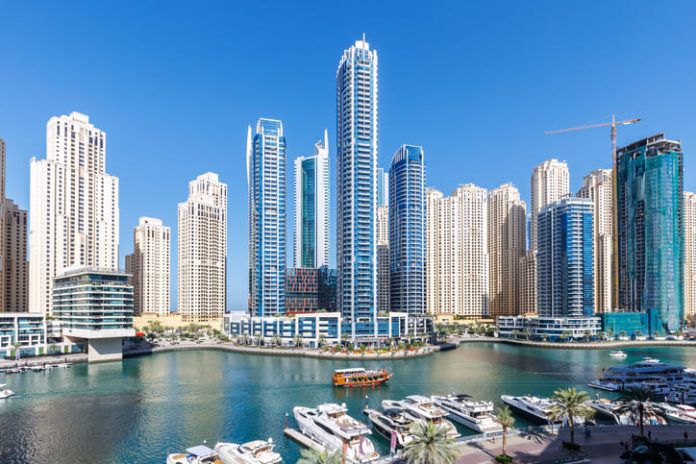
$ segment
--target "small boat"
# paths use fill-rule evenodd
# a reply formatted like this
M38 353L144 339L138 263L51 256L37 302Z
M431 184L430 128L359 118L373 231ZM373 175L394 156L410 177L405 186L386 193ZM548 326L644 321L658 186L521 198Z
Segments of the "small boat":
M228 443L221 442L216 445L214 450L218 455L220 460L225 464L276 464L282 462L282 457L274 449L273 441L270 437L267 441L261 440L257 440L242 444Z
M383 400L382 405L383 409L396 408L401 408L410 416L414 419L419 419L446 428L448 436L452 439L458 438L460 434L452 423L444 418L450 414L439 406L436 405L430 398L419 395L410 395L401 401L389 400Z
M396 442L396 446L403 447L413 440L413 436L410 431L411 425L417 421L412 417L407 414L400 408L388 408L382 412L367 408L364 412L368 417L374 429L380 434L388 440L392 440L392 434L395 434Z
M452 394L445 396L431 396L432 400L438 405L450 413L450 417L455 421L479 433L497 433L502 432L502 428L498 422L496 416L493 414L494 406L492 402L484 401L474 401L470 400L468 395L458 395Z
M186 453L178 453L170 454L167 458L166 464L223 464L215 451L204 445L200 445L186 449Z
M355 387L362 387L378 385L386 382L394 375L384 369L372 369L368 370L364 368L349 368L335 370L332 377L333 385L337 387L346 387L350 388Z
M628 355L624 352L620 350L618 351L613 351L609 353L609 356L613 358L620 359L625 359L627 356Z
M8 385L4 384L0 384L0 399L3 399L11 397L15 395L15 392L9 389L5 388Z

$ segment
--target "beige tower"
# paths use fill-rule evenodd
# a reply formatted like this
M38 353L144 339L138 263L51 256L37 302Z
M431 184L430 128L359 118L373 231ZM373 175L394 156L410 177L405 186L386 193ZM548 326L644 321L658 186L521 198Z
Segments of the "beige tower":
M569 177L569 170L566 162L554 159L545 161L534 168L531 180L531 196L532 200L531 209L531 249L536 250L536 241L537 215L544 206L559 200L570 194Z
M519 264L526 251L526 203L520 199L519 191L511 183L506 183L488 193L488 243L489 275L489 312L492 317L520 314L520 269Z
M390 263L389 240L389 206L379 206L377 209L377 304L378 312L386 312L390 311Z
M688 192L684 192L683 206L684 216L684 311L685 317L691 318L696 317L696 193Z
M520 314L536 313L537 304L536 295L537 297L536 284L536 250L530 250L519 260L519 272L520 278L519 295Z
M594 277L595 313L602 313L612 311L612 270L613 236L613 209L614 205L613 196L612 169L598 169L584 177L583 185L577 194L578 197L590 199L594 206L594 228L593 232L594 248Z
M433 188L427 188L425 193L426 199L426 309L428 314L435 315L439 312L439 301L441 289L440 287L439 264L440 251L438 227L439 223L439 206L443 196L441 192Z
M134 251L132 261L132 268L134 292L134 310L137 315L144 314L166 316L170 313L170 228L163 225L162 220L146 217L140 217L138 226L134 227Z

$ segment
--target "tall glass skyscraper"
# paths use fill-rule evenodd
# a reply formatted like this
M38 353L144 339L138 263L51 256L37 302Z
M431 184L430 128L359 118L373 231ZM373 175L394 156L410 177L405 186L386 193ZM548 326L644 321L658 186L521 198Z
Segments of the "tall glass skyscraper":
M337 91L337 268L338 275L337 302L342 315L351 321L352 337L366 336L371 337L376 333L376 220L378 139L378 55L363 38L344 52L339 64L336 77Z
M389 173L389 233L390 255L390 310L416 314L425 314L425 169L423 147L403 144L394 155Z
M565 318L570 317L591 317L594 312L593 224L593 203L590 199L568 197L541 208L537 217L537 306L539 317Z
M329 239L329 158L328 133L325 129L323 141L316 142L314 156L298 157L295 161L295 222L294 245L294 267L299 268L317 268L328 265Z
M389 202L389 173L385 172L383 168L378 168L377 177L377 206L379 207L388 206Z
M616 229L618 260L617 272L618 294L618 309L651 313L651 318L657 318L656 326L651 327L651 331L661 333L679 331L683 318L683 229L682 216L683 176L682 149L679 142L666 139L664 134L657 134L617 150L616 183Z
M286 142L281 121L261 118L257 123L255 134L252 139L251 126L248 130L246 159L247 165L249 228L249 311L252 316L267 316L285 313L285 285L286 251L285 241L286 223L286 182L285 178L286 162Z

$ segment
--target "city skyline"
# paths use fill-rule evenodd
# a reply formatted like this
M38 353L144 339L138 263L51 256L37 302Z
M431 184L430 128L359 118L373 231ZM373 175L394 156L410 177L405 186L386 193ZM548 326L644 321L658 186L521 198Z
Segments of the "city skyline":
M663 113L675 107L669 96L684 94L684 86L675 85L682 93L669 89L658 106L652 98L644 99L640 106L622 100L636 96L637 86L619 93L626 96L594 108L588 103L571 105L567 112L534 115L534 124L514 124L501 130L485 111L480 124L466 130L470 135L480 128L483 139L495 131L499 145L492 152L492 157L505 164L505 169L493 169L486 162L474 163L476 149L458 148L453 152L447 145L452 139L438 140L446 131L424 132L414 125L426 127L431 124L422 117L404 118L395 113L406 107L400 100L418 101L419 97L404 90L405 86L417 84L426 95L433 90L422 86L423 76L410 77L398 66L412 41L400 46L387 36L388 29L360 24L331 35L328 45L309 42L309 53L317 58L317 68L293 70L303 76L319 70L321 85L307 107L318 114L305 123L303 111L294 115L287 101L278 107L267 96L238 112L248 121L262 115L283 119L289 141L287 165L299 155L309 153L318 128L329 127L330 146L336 146L331 120L335 117L331 97L337 54L366 31L368 41L388 60L381 65L381 77L388 79L384 98L380 94L380 142L381 148L380 167L387 168L388 155L404 142L422 145L428 154L428 185L449 193L458 185L472 182L489 190L511 181L520 191L523 200L529 202L528 180L531 167L547 159L554 158L568 161L571 179L570 191L578 191L583 176L595 169L611 168L608 129L561 136L543 136L543 130L569 126L595 119L614 110L627 117L638 116L643 118L640 124L619 131L619 146L659 132L683 141L685 155L684 191L694 191L696 180L690 173L689 143L694 139L689 118L676 111L668 116ZM109 157L107 171L121 180L120 199L120 268L125 255L132 250L132 229L140 216L159 217L167 224L176 224L176 204L185 194L185 183L200 172L215 171L230 185L230 217L246 215L246 194L237 172L243 171L244 123L225 125L222 135L226 141L224 149L207 150L212 146L207 142L199 146L201 127L195 124L195 132L177 137L182 147L172 151L171 142L161 137L153 138L161 147L153 146L143 129L155 129L152 118L162 115L154 105L152 112L137 104L131 121L122 119L109 100L91 95L90 87L78 88L79 81L68 86L64 95L47 99L28 115L25 108L17 107L12 121L9 112L0 112L1 137L6 140L8 161L8 194L21 208L28 209L28 160L32 155L43 160L46 150L42 136L46 122L50 117L77 111L88 114L97 127L109 134ZM228 266L228 308L238 310L246 309L246 265ZM230 263L243 263L246 259L246 234L230 222ZM523 137L520 160L513 160L505 152L522 127L533 136ZM272 82L286 93L294 81L274 76ZM141 182L142 177L155 175L167 179L166 184ZM456 104L442 103L436 107L445 119ZM200 117L219 131L214 110ZM4 107L15 109L16 98L2 92ZM165 154L180 162L176 170L161 161ZM462 122L477 112L474 105L464 109ZM13 89L13 77L4 76L1 88ZM153 170L147 159L147 152L158 162L160 171ZM657 41L655 47L676 45L676 39ZM129 168L135 160L143 160L142 171ZM570 69L566 64L559 72L559 82ZM529 76L523 73L518 88L522 89ZM286 228L286 243L292 243L292 231ZM335 265L335 250L329 252L330 264ZM336 152L331 151L328 158L334 167ZM292 224L291 209L287 203L288 223ZM73 72L63 67L63 80ZM690 105L688 94L679 105ZM171 120L163 119L154 125L169 124ZM502 104L499 99L492 102L492 108ZM302 126L311 122L314 126L311 130ZM287 199L294 198L289 185ZM172 249L172 263L176 260L176 251ZM443 85L438 81L432 81L432 86ZM9 13L25 14L19 9ZM465 170L460 163L470 164ZM332 238L335 224L332 220Z

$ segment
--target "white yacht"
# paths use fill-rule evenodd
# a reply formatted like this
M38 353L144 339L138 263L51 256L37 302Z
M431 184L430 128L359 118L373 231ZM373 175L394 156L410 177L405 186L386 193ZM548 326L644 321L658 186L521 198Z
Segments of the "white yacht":
M696 424L696 408L686 405L681 404L677 405L672 405L668 403L658 403L654 405L666 419L673 422L685 424Z
M396 408L401 408L409 415L415 419L419 419L439 425L444 426L447 430L447 435L453 439L458 438L460 434L452 423L444 418L450 414L442 408L436 405L430 398L419 395L411 395L400 401L392 400L383 400L382 405L383 409Z
M547 424L551 422L549 418L550 410L553 403L549 398L541 398L533 396L516 396L502 395L501 400L522 415L538 423Z
M15 392L11 390L6 388L7 384L0 384L0 399L3 399L8 398L15 395Z
M374 429L386 439L391 441L394 432L397 446L402 447L409 443L413 440L413 436L410 431L411 425L417 421L414 418L405 413L401 408L390 408L381 412L373 409L366 409L364 412L368 417Z
M167 458L166 464L219 464L218 454L215 451L204 445L200 445L186 449L186 453L178 453L170 454Z
M610 357L617 359L625 359L627 356L628 355L624 352L620 350L616 351L611 351L609 354Z
M498 422L496 416L493 414L494 406L493 402L483 401L471 401L468 395L458 395L452 394L445 396L431 396L432 400L438 405L450 413L450 417L455 421L470 429L480 433L497 433L502 432L502 428Z
M606 399L596 399L588 402L588 405L596 411L597 419L602 418L610 420L618 425L631 425L631 422L626 415L619 412L620 404Z
M368 463L377 460L379 456L372 442L365 436L371 433L367 426L348 415L345 404L341 405L331 403L320 405L316 408L311 408L298 406L293 409L294 416L302 433L319 443L330 452L344 452L346 461L353 463Z
M641 361L633 364L617 366L612 366L604 370L604 376L589 383L590 387L611 391L621 391L632 388L639 387L645 382L655 382L653 381L665 382L671 386L680 382L684 377L685 366L677 365L665 363L653 358L645 358Z
M282 462L282 457L278 453L274 451L274 444L270 437L267 441L261 440L257 440L242 444L228 443L221 442L215 445L215 452L219 455L219 459L225 464L276 464Z
M672 386L670 391L666 398L667 401L671 403L692 405L696 404L696 382L690 381L691 382L686 382Z

